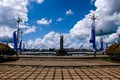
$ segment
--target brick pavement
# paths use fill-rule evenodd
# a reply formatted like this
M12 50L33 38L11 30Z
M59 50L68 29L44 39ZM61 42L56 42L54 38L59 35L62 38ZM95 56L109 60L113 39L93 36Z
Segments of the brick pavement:
M90 57L90 59L79 59L79 57L71 57L73 58L65 57L64 59L60 57L50 57L45 58L41 57L30 57L26 58L26 56L22 59L18 59L20 60L15 61L0 63L0 80L120 80L120 65L119 63L115 63L104 61L100 59L94 59ZM88 67L89 66L91 67Z
M0 64L7 65L20 65L27 66L31 65L32 66L43 66L47 67L45 66L58 67L63 67L61 66L65 67L64 66L68 67L72 66L73 67L77 67L75 66L79 67L83 66L81 67L86 66L117 66L115 65L120 66L120 63L114 63L106 61L99 59L85 59L73 60L75 59L71 60L68 60L64 59L58 60L54 59L56 60L49 60L51 59L45 60L38 60L40 59L31 60L27 59L25 60L21 59L23 60L19 59L21 60L13 61L9 62L1 63Z
M120 67L101 67L97 68L99 67L94 68L80 67L81 68L77 67L78 68L72 67L65 67L67 68L59 67L40 67L24 66L7 66L4 65L0 66L0 80L120 80Z

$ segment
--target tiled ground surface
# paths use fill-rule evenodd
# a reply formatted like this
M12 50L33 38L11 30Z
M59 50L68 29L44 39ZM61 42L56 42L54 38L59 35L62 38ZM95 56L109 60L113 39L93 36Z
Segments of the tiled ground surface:
M114 65L116 66L116 65L120 66L120 63L114 63L102 60L98 59L87 59L73 60L65 60L67 59L55 60L54 61L52 60L47 59L49 60L41 60L41 61L36 59L34 60L23 60L19 59L21 60L7 62L1 63L0 64L7 65L19 65L30 66L28 65L35 66L55 66L53 67L57 66L55 67L62 66L76 66L74 67L79 66L95 66L93 65L98 66L100 66L107 65L105 66Z
M89 67L90 68L75 67L77 68L73 67L40 67L24 66L9 66L1 65L0 68L0 80L120 80L120 67L101 67L91 68Z

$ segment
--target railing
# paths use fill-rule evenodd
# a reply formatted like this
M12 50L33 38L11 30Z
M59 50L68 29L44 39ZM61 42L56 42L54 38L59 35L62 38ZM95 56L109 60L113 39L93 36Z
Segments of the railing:
M56 56L58 54L55 52L22 52L22 54L27 55L34 55L47 56ZM93 52L67 52L66 56L78 56L89 55L93 55L95 53ZM104 54L102 52L98 52L95 54L99 55Z

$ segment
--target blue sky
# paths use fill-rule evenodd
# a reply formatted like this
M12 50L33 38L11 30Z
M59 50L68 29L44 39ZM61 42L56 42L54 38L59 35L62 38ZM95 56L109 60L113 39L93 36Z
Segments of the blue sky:
M26 42L27 40L27 38L33 39L37 39L35 38L39 37L43 38L45 35L46 34L52 31L54 31L60 33L60 34L65 33L69 33L70 30L78 20L82 19L85 15L89 13L89 10L93 9L94 10L95 8L96 7L91 4L90 5L90 0L68 0L70 1L64 0L54 0L50 1L52 0L47 1L49 0L44 0L44 2L40 4L31 1L27 8L28 8L28 19L29 17L28 23L29 25L33 25L36 26L36 32L34 33L28 34L24 39ZM37 22L36 21L41 19L44 18L49 21L51 18L52 22L50 24L46 25L37 24ZM66 15L66 11L68 11L71 10L72 12L72 14ZM62 21L58 22L57 19L59 18L63 19ZM28 36L30 37L27 37Z
M96 44L98 49L99 47L100 39L101 35L99 35L100 33L100 29L104 30L102 35L104 39L104 45L107 43L112 43L117 42L118 38L119 39L118 35L120 34L120 4L119 6L120 0L0 0L0 41L2 42L3 40L8 41L13 39L13 32L17 30L17 24L15 20L19 17L23 18L23 22L20 23L20 29L23 30L23 43L26 44L26 48L31 48L31 44L33 49L34 48L41 48L39 49L46 48L59 48L59 39L61 34L65 35L64 36L64 47L67 48L80 48L81 45L85 48L92 48L92 44L89 43L90 30L91 26L91 22L90 15L91 15L95 14L99 19L95 21L96 35Z

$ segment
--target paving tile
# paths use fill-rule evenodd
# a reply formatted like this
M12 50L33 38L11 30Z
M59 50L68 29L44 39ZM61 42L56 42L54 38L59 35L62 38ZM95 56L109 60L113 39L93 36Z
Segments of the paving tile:
M8 80L16 80L14 79L5 79Z
M24 80L21 78L22 79L18 78L20 79L14 79L17 80Z
M86 79L83 78L82 80L92 80L89 78L84 78Z
M43 79L46 80L54 80L52 79ZM56 80L58 80L57 78ZM61 80L61 79L60 78L60 80Z
M27 79L22 79L25 80L35 80L30 78L29 78Z
M79 76L83 79L88 79L90 77L86 76Z
M77 78L81 78L78 76L72 76L73 79Z
M92 80L102 80L99 78L89 78Z
M28 66L22 67L16 66L18 67L14 66L9 66L1 67L0 65L0 80L7 80L5 79L14 80L24 80L22 79L31 80L54 80L52 79L57 80L63 80L61 79L68 80L90 80L88 79L97 80L120 80L120 67L108 67L110 68L105 67L101 68L102 67L96 68L77 68L73 67L69 68L70 67L63 68L57 67L59 68L53 67L46 68L38 67L32 67Z

